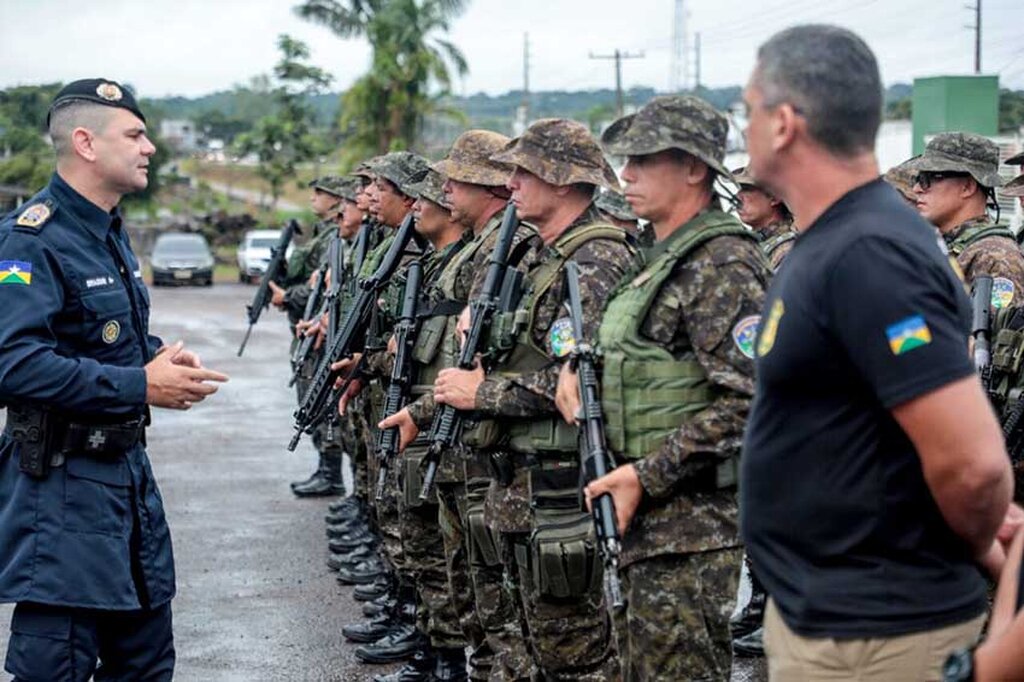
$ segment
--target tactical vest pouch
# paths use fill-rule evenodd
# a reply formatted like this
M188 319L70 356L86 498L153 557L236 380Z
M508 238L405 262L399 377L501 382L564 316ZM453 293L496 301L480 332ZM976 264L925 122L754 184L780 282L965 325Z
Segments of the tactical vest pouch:
M419 495L423 486L423 469L422 462L426 454L426 440L422 444L418 443L411 445L399 457L401 463L399 485L407 508L417 508L432 505L437 505L436 497L426 501L420 500Z
M531 476L532 500L534 519L529 546L529 567L535 590L542 596L555 599L571 599L583 597L599 588L601 580L601 570L592 517L580 509L578 492L575 488L559 490L541 490L535 483L537 477ZM552 472L530 472L548 476Z
M485 419L476 422L471 427L468 423L462 434L462 443L470 448L481 449L487 449L495 447L501 440L502 431L497 421L490 419Z
M511 449L519 452L542 455L546 452L550 453L559 452L574 451L578 448L577 427L566 424L560 417L535 420L517 420L508 427L508 444Z
M485 523L484 504L484 496L470 496L467 502L467 519L469 535L469 558L471 563L478 566L497 567L501 562L497 542L495 536Z
M421 322L412 354L413 361L422 365L429 365L433 363L443 344L448 323L448 317L439 316L426 318Z

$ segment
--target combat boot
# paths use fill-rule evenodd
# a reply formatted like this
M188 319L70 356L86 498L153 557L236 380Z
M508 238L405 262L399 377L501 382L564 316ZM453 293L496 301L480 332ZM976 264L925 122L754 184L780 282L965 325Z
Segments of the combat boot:
M355 507L348 507L336 512L330 511L324 516L325 522L329 525L333 525L358 521L366 524L368 521L364 508L357 506Z
M360 643L372 643L385 636L399 624L394 612L385 612L367 622L347 625L342 628L342 635L350 641Z
M443 648L435 650L435 664L432 672L434 680L438 682L464 682L468 679L467 662L464 648Z
M307 484L294 487L292 492L299 497L319 497L343 495L345 494L341 471L341 458L337 456L322 456L323 465L321 471Z
M290 482L290 487L293 491L298 487L304 487L309 485L319 476L323 475L324 469L324 457L320 453L317 467L308 478L301 481Z
M374 682L433 682L434 678L432 674L436 664L432 651L429 646L416 652L411 660L404 666L397 671L388 675L379 675L373 677Z
M387 566L378 558L371 558L359 562L350 568L343 567L339 569L338 574L336 578L340 584L355 585L368 584L374 582L377 578L387 574Z
M367 602L388 594L391 588L391 583L390 579L385 577L368 584L357 585L351 594L355 600Z
M369 526L363 518L347 520L336 524L330 524L326 526L326 534L329 539L334 539L339 538L361 531L369 531Z
M426 638L411 624L403 624L389 631L387 635L372 643L356 648L355 654L358 659L365 663L379 664L388 663L409 659L426 644Z
M361 545L367 545L376 546L378 538L367 529L362 529L340 537L329 540L328 545L330 551L343 554L352 550Z
M753 631L732 640L732 649L735 656L740 657L765 657L763 641L763 627L759 627Z
M388 593L383 596L365 603L362 608L364 616L371 618L381 614L395 609L397 605L397 600Z
M349 566L356 562L377 556L373 548L367 545L362 545L347 553L329 553L327 564L330 569L336 571L343 567Z
M330 503L328 507L329 512L334 513L340 513L346 511L357 509L362 510L362 503L359 498L354 495L352 495Z

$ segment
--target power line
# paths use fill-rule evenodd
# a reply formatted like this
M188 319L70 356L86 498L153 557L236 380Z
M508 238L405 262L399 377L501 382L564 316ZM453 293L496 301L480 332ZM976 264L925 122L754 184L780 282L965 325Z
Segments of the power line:
M644 58L644 52L634 53L621 52L619 49L615 49L614 53L610 55L596 55L591 52L588 57L591 59L611 59L615 61L616 100L617 106L617 116L621 118L624 114L624 99L622 86L621 63L623 59L633 59Z

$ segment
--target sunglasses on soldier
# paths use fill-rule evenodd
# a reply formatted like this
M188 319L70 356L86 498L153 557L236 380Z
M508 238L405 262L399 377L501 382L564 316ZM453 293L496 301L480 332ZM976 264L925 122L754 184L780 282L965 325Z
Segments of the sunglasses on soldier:
M955 178L964 178L969 176L969 173L948 171L944 172L930 171L923 171L914 176L913 181L913 185L919 185L923 190L927 191L934 182L946 179Z

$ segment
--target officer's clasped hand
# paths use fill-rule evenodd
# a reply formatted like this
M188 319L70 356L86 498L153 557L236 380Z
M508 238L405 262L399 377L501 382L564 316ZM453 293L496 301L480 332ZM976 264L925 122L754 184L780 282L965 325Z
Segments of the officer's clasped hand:
M191 351L185 350L183 342L179 341L159 351L154 359L145 366L147 386L146 393L146 403L153 406L185 410L217 391L218 387L207 382L225 382L229 380L227 375L202 367L199 357Z

